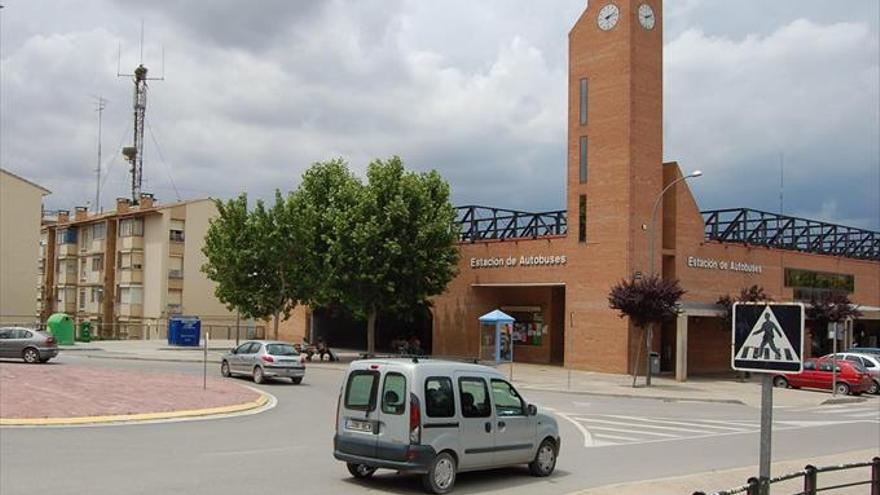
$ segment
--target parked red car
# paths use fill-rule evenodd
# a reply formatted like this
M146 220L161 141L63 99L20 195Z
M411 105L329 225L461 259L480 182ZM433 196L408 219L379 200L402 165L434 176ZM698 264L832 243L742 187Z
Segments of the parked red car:
M802 373L792 373L774 376L774 385L778 387L809 388L832 390L832 359L807 359L804 364ZM849 394L858 395L868 391L872 385L872 380L869 374L857 364L846 360L836 360L837 376L836 393L843 395Z

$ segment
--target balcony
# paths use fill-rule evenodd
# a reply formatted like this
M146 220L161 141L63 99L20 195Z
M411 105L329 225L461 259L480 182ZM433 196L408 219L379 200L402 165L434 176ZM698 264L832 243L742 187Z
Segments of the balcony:
M170 242L168 246L169 248L169 256L183 256L185 249L185 244L181 242Z
M142 304L129 304L121 303L116 305L117 311L117 316L122 317L141 317L143 313L143 308Z
M59 257L74 257L78 255L79 251L78 244L74 243L60 244L57 251Z
M96 271L88 270L83 274L86 276L80 276L80 283L90 285L103 284L103 271Z
M119 269L116 273L116 282L119 284L139 284L143 283L143 269Z
M143 236L129 236L127 237L119 237L117 244L117 248L120 250L131 250L135 249L142 250L144 246L144 241Z
M182 290L183 288L183 279L181 278L174 278L169 276L167 289L173 289Z
M180 304L170 304L170 302L167 306L167 314L172 315L177 315L182 314L182 305Z
M76 272L69 272L65 271L60 273L56 274L56 278L55 283L58 285L78 285L78 280Z

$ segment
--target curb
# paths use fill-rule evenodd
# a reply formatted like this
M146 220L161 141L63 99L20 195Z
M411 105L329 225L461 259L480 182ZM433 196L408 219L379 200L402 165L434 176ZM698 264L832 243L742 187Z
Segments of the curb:
M859 397L843 397L841 398L835 398L827 399L821 402L820 405L832 405L841 404L856 403L867 402L868 399Z
M206 361L202 359L172 358L166 358L134 356L123 356L115 355L117 356L103 355L86 355L85 357L97 359L106 359L125 360L144 361L167 362L202 363ZM220 364L220 359L214 358L208 358L207 362L216 364Z
M689 398L685 397L680 398L672 397L640 396L638 395L583 391L548 388L533 386L520 385L517 389L524 390L550 392L605 397L635 399L640 399L657 400L665 402L694 402L709 403L730 404L748 406L746 402L736 399Z
M207 408L160 412L113 415L45 418L0 418L0 426L22 426L26 427L41 426L71 426L94 425L117 423L129 423L152 422L164 420L177 420L198 418L203 419L213 416L222 416L249 411L263 407L270 403L271 395L251 387L247 387L259 392L260 396L255 400L245 403Z

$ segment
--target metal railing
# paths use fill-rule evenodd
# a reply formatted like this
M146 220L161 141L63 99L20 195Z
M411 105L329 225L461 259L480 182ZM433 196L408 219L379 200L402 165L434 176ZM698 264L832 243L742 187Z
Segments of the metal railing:
M880 232L851 227L745 208L713 210L702 212L705 224L705 240L739 243L821 254L871 260L880 260Z
M872 461L829 466L818 468L809 464L801 471L771 478L765 484L768 488L775 483L779 483L803 478L803 489L790 495L815 495L819 493L859 486L870 486L870 495L880 495L880 457L874 457ZM828 486L820 487L818 474L842 471L866 467L870 467L870 479L858 481L846 482ZM747 484L733 489L713 492L709 495L734 495L738 494L753 495L762 495L762 483L757 477L748 478ZM692 495L707 495L707 492L697 491Z
M530 212L475 205L456 207L457 213L456 223L459 227L459 242L476 242L494 240L533 239L541 237L566 235L567 229L567 211L561 210L538 212Z
M154 323L125 323L103 324L99 322L91 324L90 332L92 340L161 340L167 338L168 323L164 322ZM202 333L210 332L211 338L232 340L236 339L236 324L219 324L202 321L201 326ZM260 339L272 337L272 331L263 325L249 326L243 323L238 327L239 337L243 339ZM37 330L46 330L46 323L38 320L28 320L23 318L17 321L4 319L0 326L31 328ZM81 337L80 333L79 320L75 326L75 335L77 339Z

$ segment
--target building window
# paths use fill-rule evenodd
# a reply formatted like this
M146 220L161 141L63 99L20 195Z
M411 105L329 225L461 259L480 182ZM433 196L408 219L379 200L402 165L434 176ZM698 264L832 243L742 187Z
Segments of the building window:
M120 220L119 225L119 237L143 236L144 227L142 218L129 218L127 219Z
M79 303L78 307L81 311L85 308L86 300L86 288L85 290L84 288L79 290Z
M818 299L830 293L840 293L849 294L854 292L855 286L854 276L850 274L833 273L791 268L786 268L784 272L785 287L792 287L795 300L805 300Z
M585 77L579 80L579 121L580 125L587 125L588 103L588 81Z
M182 312L182 290L176 289L169 289L167 296L167 309L169 314L178 314Z
M90 296L91 296L90 302L99 304L103 302L103 287L92 287Z
M117 267L123 270L142 269L143 259L143 253L139 251L134 251L130 252L124 252L119 254Z
M82 234L80 237L80 249L85 250L89 249L91 244L92 238L92 229L85 226L82 230Z
M103 270L103 264L104 258L103 254L101 255L93 256L92 259L92 271L96 271L95 272Z
M82 258L80 261L80 278L82 282L86 281L87 277L88 260L86 258Z
M118 287L118 302L122 304L142 304L142 287Z
M184 221L180 220L171 220L169 235L169 240L176 242L184 242L185 239L184 234L185 226Z
M581 136L579 140L579 179L580 183L587 183L588 161L588 140L586 136Z
M178 279L183 278L183 257L179 256L169 256L169 278L174 278Z
M101 222L93 225L92 228L92 236L94 240L104 239L106 234L106 222Z
M586 242L586 195L579 195L578 222L578 238L579 242Z
M67 244L76 244L77 240L77 230L74 228L66 228L60 229L56 232L56 243L60 245Z

